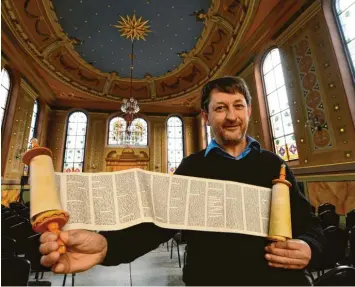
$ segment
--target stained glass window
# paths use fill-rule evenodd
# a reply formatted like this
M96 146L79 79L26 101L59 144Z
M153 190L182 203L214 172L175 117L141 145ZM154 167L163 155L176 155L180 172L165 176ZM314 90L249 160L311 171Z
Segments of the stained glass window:
M291 115L287 96L281 62L278 48L273 48L266 56L263 63L263 69L262 67L265 94L266 94L269 117L271 124L274 145L275 151L280 157L286 161L298 159L298 154Z
M335 6L336 14L338 19L339 25L342 35L343 40L345 44L345 48L347 51L349 58L350 65L351 65L354 72L355 68L355 31L354 27L355 23L355 0L335 0Z
M35 137L36 137L36 127L38 112L38 101L36 100L35 99L34 103L32 115L30 129L28 140L27 149L30 149L32 146L31 139ZM26 165L24 165L23 175L28 175L28 166Z
M85 113L81 112L73 112L69 117L67 127L66 143L65 148L64 159L64 163L63 172L83 172L83 167L85 151L85 147L87 127L87 117Z
M1 71L1 75L0 98L0 122L2 128L3 118L4 118L7 105L8 98L10 86L10 78L8 73L6 69L2 67Z
M179 117L173 116L168 119L167 124L167 132L168 146L167 150L168 156L168 172L173 173L182 161L184 155L183 130L183 122Z
M206 131L207 145L210 143L212 139L211 134L211 127L207 125L206 126Z
M118 145L141 146L148 146L148 126L146 121L141 118L137 118L133 120L129 129L127 133L126 128L127 124L125 119L121 117L115 117L110 120L109 124L108 143L110 145Z
M31 139L35 137L36 137L36 127L38 111L38 101L36 100L35 99L34 103L31 122L30 129L30 131L28 139L28 148L32 147L31 146Z

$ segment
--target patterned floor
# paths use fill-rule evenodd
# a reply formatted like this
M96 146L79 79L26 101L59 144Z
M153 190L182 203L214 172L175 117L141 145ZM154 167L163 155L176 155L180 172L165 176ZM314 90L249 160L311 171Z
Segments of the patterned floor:
M131 275L130 277L129 264L125 264L112 267L97 266L86 272L75 275L75 286L131 286L131 279L132 281L132 286L179 286L184 285L182 278L182 268L179 268L178 258L176 248L174 246L173 258L170 260L170 251L167 251L166 243L164 246L161 246L155 250L139 258L131 263ZM53 286L62 286L64 275L56 275L47 271L41 281L50 281ZM65 286L71 286L72 282L72 276L68 274ZM184 246L180 246L180 251L181 261L183 257ZM31 275L30 280L34 281L34 275Z

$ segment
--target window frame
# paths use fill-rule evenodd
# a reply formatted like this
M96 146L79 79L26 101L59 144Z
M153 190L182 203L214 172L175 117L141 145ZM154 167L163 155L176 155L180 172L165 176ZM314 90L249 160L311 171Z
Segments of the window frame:
M30 132L28 136L28 150L29 148L31 143L31 139L32 139L33 138L37 138L37 134L38 122L40 111L40 105L38 99L38 98L34 100L34 105L37 104L37 109L35 123L33 129L33 135L30 139L31 127L30 125ZM31 122L32 124L33 110L32 112ZM34 110L34 107L33 108Z
M213 138L212 137L211 130L211 126L210 126L205 123L204 125L205 125L206 142L206 147L209 145ZM208 129L210 129L210 132L208 132ZM209 135L210 137L210 142L209 139Z
M89 118L87 112L83 110L78 109L74 109L76 110L73 110L68 114L66 124L66 130L65 137L63 154L62 167L62 172L66 172L64 171L65 159L66 147L68 134L69 120L71 115L77 112L81 112L85 115L87 120L86 125L85 140L84 149L82 167L82 171L80 172L84 172L85 168L86 147L87 145L87 137L89 122Z
M264 72L264 64L267 57L274 49L278 50L280 55L280 50L278 46L274 45L268 48L264 53L261 58L260 63L260 74L262 83L263 93L263 98L265 103L267 119L273 152L278 155L275 145L275 140L278 139L274 137L274 134L272 125L270 112L268 98L267 98L269 94L267 94L265 77ZM298 148L296 140L295 139L297 149L298 157L298 158L293 159L289 159L288 150L288 148L286 152L287 152L287 158L286 162L291 163L299 161L300 156L299 155L299 148ZM277 138L285 137L293 134L294 136L296 135L295 131L295 127L293 121L292 122L293 128L293 133L289 134L285 134ZM289 98L287 93L286 84L284 73L283 72L285 91L286 89L286 95L289 102ZM281 57L280 58L280 62L282 73L283 69ZM289 104L290 115L292 121L291 111L291 108ZM276 91L282 87L280 87L275 89L275 91ZM284 111L288 109L279 112L280 114ZM269 72L275 68L272 68L268 73Z
M106 126L107 127L106 142L106 147L114 148L115 147L124 147L128 146L134 148L145 148L149 147L149 134L150 136L149 122L148 120L140 115L133 120L132 122L137 119L141 119L141 120L145 121L147 128L147 136L146 134L147 140L147 145L140 145L120 144L111 144L109 143L110 133L110 124L113 119L118 118L122 118L126 123L128 122L124 119L123 115L117 115L117 114L108 118Z
M7 119L8 109L10 104L12 92L13 82L11 71L7 66L3 66L2 68L1 66L1 70L5 70L7 73L9 78L9 82L10 82L7 95L6 102L4 109L4 112L1 125L1 135L3 134L4 126L5 128L5 123ZM0 84L1 86L1 82Z
M167 155L166 159L167 169L167 173L169 173L169 160L168 153L169 155L169 150L168 139L169 141L168 132L168 122L170 118L174 118L174 117L178 118L181 122L182 126L181 129L182 127L182 160L185 156L185 146L186 148L185 141L185 124L183 119L181 116L174 114L171 115L170 114L166 120L166 149ZM176 169L178 167L177 165ZM181 162L180 163L181 165Z
M332 4L331 3L331 8L333 16L334 17L338 32L341 40L342 46L343 52L344 50L346 60L350 70L353 82L355 83L355 65L353 65L352 60L348 46L347 42L346 44L345 35L339 17L336 6L336 0L334 0ZM353 40L354 42L355 40L355 39Z

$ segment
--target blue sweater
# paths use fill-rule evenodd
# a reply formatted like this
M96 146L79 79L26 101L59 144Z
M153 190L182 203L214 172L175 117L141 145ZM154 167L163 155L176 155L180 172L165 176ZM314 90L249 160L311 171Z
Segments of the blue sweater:
M186 285L306 285L308 282L302 270L289 270L269 267L264 257L265 253L264 247L269 243L266 238L241 234L213 232L192 231L186 230L182 232L188 246L187 261L183 271L183 279ZM266 150L251 149L249 155L239 160L219 156L218 149L212 149L205 158L205 149L184 159L175 174L214 179L234 181L271 188L272 180L279 177L280 167L283 162L278 156ZM159 246L163 242L167 241L175 234L176 230L163 229L150 223L143 223L121 231L101 232L108 240L108 252L102 265L116 265L130 262ZM287 180L293 184L290 193L292 228L293 238L298 238L307 242L312 250L312 257L311 264L316 266L320 258L320 254L325 242L319 220L311 211L310 204L299 191L294 176L287 167Z

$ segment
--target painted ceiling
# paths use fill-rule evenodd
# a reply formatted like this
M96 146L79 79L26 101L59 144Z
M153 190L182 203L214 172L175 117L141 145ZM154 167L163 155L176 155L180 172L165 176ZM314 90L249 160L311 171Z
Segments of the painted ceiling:
M148 21L151 31L146 37L146 41L140 40L134 43L133 95L138 101L142 112L175 112L194 113L199 111L199 101L201 86L213 77L237 72L234 65L248 59L251 50L243 44L249 38L256 44L264 31L272 28L274 23L292 6L299 5L299 0L293 0L284 5L276 6L279 0L174 0L99 0L5 0L2 4L2 18L12 37L30 58L41 78L48 84L54 95L53 106L112 110L119 109L122 100L129 97L130 82L129 75L129 58L131 41L120 36L118 29L113 27L122 16L132 15L135 10L136 16ZM277 17L268 14L275 11ZM264 30L257 29L262 25Z
M180 65L184 60L177 54L183 51L188 51L194 48L205 26L202 21L197 21L192 13L202 9L207 12L211 4L211 0L181 0L177 1L167 0L107 0L103 1L91 0L52 0L59 23L69 38L75 38L80 44L75 45L74 48L86 62L103 72L108 73L115 72L121 77L130 77L130 60L128 55L131 51L131 41L120 36L119 30L111 25L117 24L120 16L133 15L134 11L137 16L147 20L151 31L145 40L134 41L134 70L133 77L142 78L147 74L157 77L173 70Z

